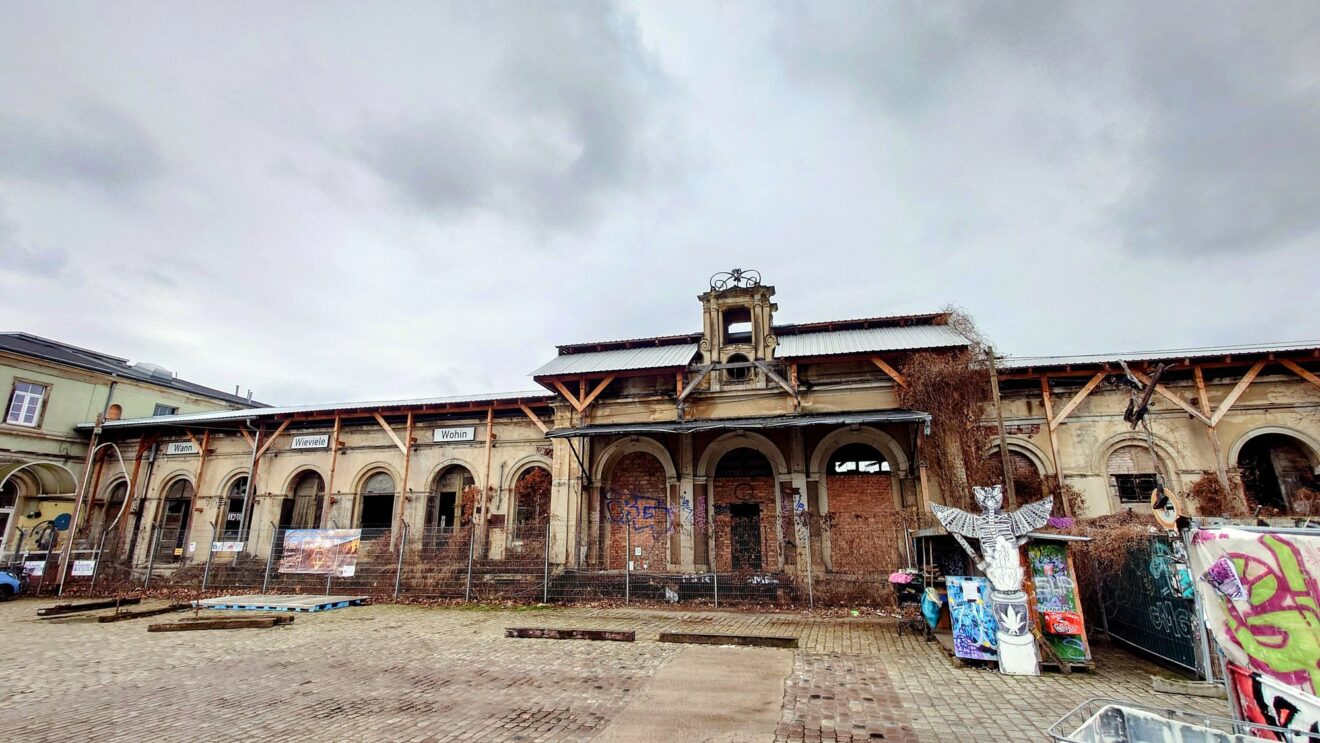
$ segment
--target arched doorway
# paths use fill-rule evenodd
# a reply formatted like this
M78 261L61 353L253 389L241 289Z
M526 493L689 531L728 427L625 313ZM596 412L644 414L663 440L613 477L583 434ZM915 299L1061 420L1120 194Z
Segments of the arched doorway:
M192 483L184 478L179 478L167 485L161 508L159 523L156 561L181 561L184 556L184 548L187 541L195 490Z
M219 531L218 541L242 541L249 525L251 520L248 511L248 476L240 475L231 480L225 490L225 495L223 501L225 505Z
M11 522L15 520L13 516L16 508L19 496L18 483L11 477L0 484L0 553L8 548L8 533Z
M365 530L388 530L392 527L396 492L393 478L388 472L378 471L368 477L364 482L361 489L361 504L359 526Z
M836 448L827 460L824 473L828 503L828 524L830 551L830 569L844 573L888 573L902 566L901 554L903 542L906 537L906 527L899 515L893 488L892 465L880 451L866 443L849 443Z
M668 537L674 524L667 501L667 470L659 458L649 451L635 450L617 457L608 473L608 484L602 495L603 520L607 524L606 569L625 569L627 561L632 561L634 570L664 569L669 562Z
M325 488L324 481L318 472L307 470L294 477L290 492L282 499L278 524L279 530L296 529L318 529L321 523Z
M128 484L126 480L119 480L108 487L99 501L93 505L90 515L88 536L92 539L94 544L99 544L103 533L110 529L121 533L124 529L124 521L120 518L128 495ZM106 537L105 549L110 550L116 541L114 534Z
M777 569L779 565L779 542L776 526L776 485L772 465L765 455L752 448L740 447L727 452L719 459L714 472L713 493L716 566L718 570L752 572Z
M425 549L439 550L451 542L458 544L453 538L458 529L471 526L476 494L475 479L470 470L461 465L451 465L439 472L434 479L428 496L422 543Z
M1318 486L1313 463L1304 442L1284 433L1265 433L1252 438L1241 445L1236 462L1246 496L1252 508L1265 511L1303 515L1316 515L1320 503L1317 499Z

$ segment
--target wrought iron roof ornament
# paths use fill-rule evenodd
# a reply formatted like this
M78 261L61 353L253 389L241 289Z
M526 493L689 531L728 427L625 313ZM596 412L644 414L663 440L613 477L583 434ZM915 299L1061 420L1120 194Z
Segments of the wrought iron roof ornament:
M714 291L721 291L733 288L749 288L761 285L761 274L756 270L747 270L735 268L730 271L717 273L710 278L710 288Z

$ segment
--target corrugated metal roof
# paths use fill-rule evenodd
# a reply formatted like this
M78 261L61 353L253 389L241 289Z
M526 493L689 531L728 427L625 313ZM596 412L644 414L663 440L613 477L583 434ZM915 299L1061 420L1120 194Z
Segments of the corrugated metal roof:
M881 422L925 422L929 425L930 413L900 409L857 412L839 414L790 415L767 417L713 419L702 420L590 425L576 428L551 430L546 436L550 438L638 433L689 433L699 431L739 429L757 429L795 427L807 425L848 425Z
M1008 357L999 362L1000 369L1020 369L1032 367L1047 367L1112 363L1120 361L1147 361L1174 360L1182 358L1199 358L1241 354L1252 354L1320 349L1320 341L1299 341L1301 342L1207 347L1100 354L1062 356Z
M780 338L775 354L777 358L793 358L959 346L968 345L968 340L948 325L915 325L799 334Z
M123 428L165 426L244 420L307 413L330 413L340 411L358 411L375 409L421 407L437 405L515 400L549 400L556 396L543 390L386 401L317 404L283 407L271 407L243 410L183 414L111 421L104 422L104 428ZM84 423L78 428L90 428L94 424Z
M534 377L641 369L686 367L698 352L698 343L680 345L624 349L559 355L531 373Z

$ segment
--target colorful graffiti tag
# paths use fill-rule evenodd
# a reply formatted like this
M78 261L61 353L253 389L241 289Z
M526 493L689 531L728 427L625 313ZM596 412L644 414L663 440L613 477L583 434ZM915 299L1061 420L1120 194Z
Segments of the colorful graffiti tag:
M1058 543L1036 542L1027 547L1036 610L1040 618L1042 634L1056 654L1064 661L1083 662L1089 659L1089 651L1084 636L1084 626L1074 581L1070 570L1066 546Z
M1198 581L1210 628L1230 661L1313 696L1320 687L1320 536L1265 534L1226 528L1198 530L1194 537L1193 562L1197 574L1205 577L1222 557L1231 561L1245 596L1236 600L1222 593L1223 582Z
M950 609L955 656L962 658L988 660L997 659L997 625L989 601L991 587L987 578L948 576L947 581L948 601Z
M1320 734L1320 699L1231 663L1228 668L1237 705L1243 719L1250 722L1288 729L1296 733L1287 735L1261 729L1254 729L1253 734L1265 740L1310 741L1317 740L1310 734Z
M641 494L631 491L611 491L605 495L605 506L606 516L613 525L631 525L634 532L648 532L657 536L667 536L676 526L673 509L669 508L661 498Z

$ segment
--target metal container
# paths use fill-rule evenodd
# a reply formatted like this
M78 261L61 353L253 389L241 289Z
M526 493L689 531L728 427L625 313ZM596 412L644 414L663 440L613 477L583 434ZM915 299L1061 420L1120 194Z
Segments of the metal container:
M1169 708L1157 708L1110 699L1091 699L1075 708L1051 727L1048 732L1055 743L1266 743L1279 740L1292 741L1295 731ZM1258 734L1277 733L1279 737L1263 738Z

